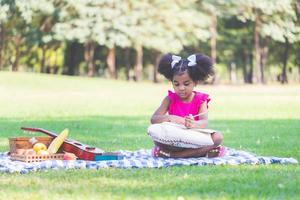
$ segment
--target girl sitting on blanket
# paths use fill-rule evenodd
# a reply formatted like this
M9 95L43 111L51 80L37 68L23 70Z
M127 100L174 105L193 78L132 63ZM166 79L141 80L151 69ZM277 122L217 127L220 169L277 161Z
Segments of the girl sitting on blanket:
M225 152L225 148L221 144L223 140L223 135L213 130L205 129L208 123L208 117L207 113L208 109L209 96L205 93L194 91L194 87L199 83L206 80L210 76L214 74L212 61L208 56L201 54L194 54L185 59L178 56L170 54L166 54L160 61L158 68L158 72L163 75L172 82L174 92L168 91L168 95L163 100L161 104L154 113L151 119L152 125L148 128L148 133L152 138L154 140L155 146L152 150L152 156L157 157L188 158L189 157L214 157L223 156ZM208 130L209 132L203 133L199 132L198 134L204 134L209 137L205 140L210 140L205 145L197 147L189 148L177 145L173 145L163 141L168 141L168 139L164 138L163 139L155 137L151 134L151 126L166 122L181 124L186 130L199 129Z

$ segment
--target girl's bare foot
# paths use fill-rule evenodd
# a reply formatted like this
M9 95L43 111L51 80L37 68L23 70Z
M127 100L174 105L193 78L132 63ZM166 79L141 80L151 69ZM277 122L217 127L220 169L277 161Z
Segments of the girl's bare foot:
M170 153L168 153L162 150L159 146L155 146L154 148L153 146L152 152L152 156L155 157L159 157L170 158Z
M218 157L223 157L225 155L226 151L225 147L223 146L219 146L211 150L207 153L207 157L209 158Z

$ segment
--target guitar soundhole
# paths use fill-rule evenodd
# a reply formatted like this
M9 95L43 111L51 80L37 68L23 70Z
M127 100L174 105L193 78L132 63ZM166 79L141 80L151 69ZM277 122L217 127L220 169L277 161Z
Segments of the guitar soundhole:
M95 147L86 147L86 150L95 150Z
M79 145L77 146L82 146L82 144L75 142L74 144Z

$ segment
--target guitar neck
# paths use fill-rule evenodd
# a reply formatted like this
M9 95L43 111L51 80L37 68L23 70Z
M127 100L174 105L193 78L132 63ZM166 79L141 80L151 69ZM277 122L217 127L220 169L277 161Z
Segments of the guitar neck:
M57 137L57 134L46 130L44 129L39 128L25 127L21 127L22 130L34 132L40 132L45 134L51 137Z

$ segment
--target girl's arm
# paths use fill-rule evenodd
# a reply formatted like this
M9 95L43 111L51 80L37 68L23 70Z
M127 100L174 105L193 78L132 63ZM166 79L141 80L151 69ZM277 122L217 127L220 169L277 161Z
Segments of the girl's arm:
M185 123L185 118L173 115L168 115L166 114L168 110L170 104L170 100L169 100L168 96L164 98L161 104L157 110L154 113L151 118L151 123L153 124L165 122L172 122L182 124L184 125Z
M201 106L199 110L199 115L200 113L199 120L194 120L194 117L190 116L187 116L185 119L185 123L184 125L188 128L206 128L208 124L208 113L207 104L205 101Z

